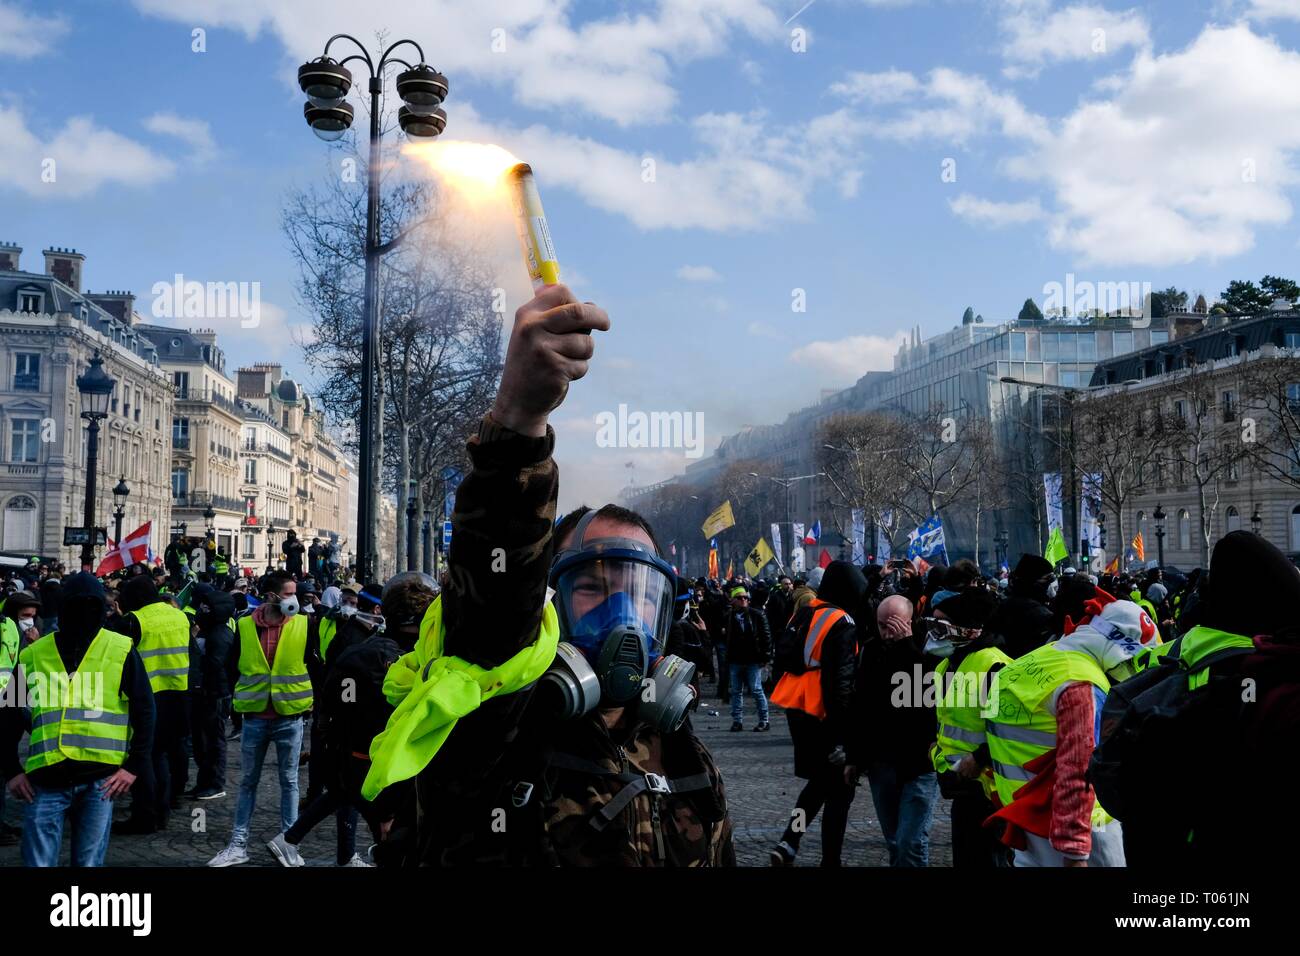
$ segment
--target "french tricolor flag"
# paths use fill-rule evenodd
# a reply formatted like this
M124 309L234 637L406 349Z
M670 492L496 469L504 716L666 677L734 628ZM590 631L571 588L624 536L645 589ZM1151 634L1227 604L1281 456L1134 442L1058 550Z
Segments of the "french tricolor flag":
M804 539L803 543L807 545L812 545L818 543L821 534L820 521L816 521L808 532Z

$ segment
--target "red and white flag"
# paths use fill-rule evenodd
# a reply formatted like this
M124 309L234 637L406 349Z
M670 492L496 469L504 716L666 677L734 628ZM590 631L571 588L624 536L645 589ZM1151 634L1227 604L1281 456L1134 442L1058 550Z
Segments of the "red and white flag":
M110 548L94 573L98 576L107 575L123 569L137 562L147 562L150 550L149 545L152 521L133 531L121 545L109 540Z

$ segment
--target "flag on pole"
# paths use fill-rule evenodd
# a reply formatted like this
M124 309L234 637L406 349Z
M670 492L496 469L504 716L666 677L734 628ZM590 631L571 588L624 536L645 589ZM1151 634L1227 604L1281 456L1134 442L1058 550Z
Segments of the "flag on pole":
M1117 574L1120 570L1120 556L1116 555L1112 561L1107 566L1104 573L1111 574Z
M939 558L944 564L948 564L943 526L940 517L936 514L929 517L910 533L907 555L910 560L919 557L928 559Z
M745 571L752 577L756 577L763 568L772 560L774 555L765 538L760 538L744 562Z
M1145 555L1143 538L1140 530L1133 539L1131 545L1133 551L1139 561L1145 561Z
M893 522L892 508L882 513L877 524L876 533L876 561L885 565L892 557L892 545L888 530Z
M731 504L728 499L708 516L702 528L704 538L711 538L723 531L734 526L735 522Z
M783 568L783 550L781 532L779 523L773 522L771 526L772 539L774 551L774 555L779 568Z
M195 582L192 578L174 597L179 608L183 610L189 605L192 597Z
M823 547L818 563L823 570L832 563L832 559L828 551Z
M106 553L95 572L98 577L122 570L134 563L148 561L151 553L149 543L152 522L150 521L135 530L122 543L110 542L111 547Z
M821 534L820 522L818 519L812 526L803 540L803 544L817 544Z
M734 577L734 559L729 560L728 567L726 573L726 580L732 580Z
M1068 549L1065 543L1061 527L1054 527L1044 552L1044 558L1055 567L1061 561L1065 560L1068 556Z

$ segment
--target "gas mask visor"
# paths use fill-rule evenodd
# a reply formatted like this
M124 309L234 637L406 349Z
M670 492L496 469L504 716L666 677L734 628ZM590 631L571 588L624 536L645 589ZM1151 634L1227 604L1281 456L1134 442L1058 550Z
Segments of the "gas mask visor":
M634 700L658 659L662 657L673 617L677 579L670 565L657 556L647 544L628 538L583 539L590 512L578 525L573 546L557 556L550 577L562 638L582 653L600 681L602 701L607 705L622 705Z

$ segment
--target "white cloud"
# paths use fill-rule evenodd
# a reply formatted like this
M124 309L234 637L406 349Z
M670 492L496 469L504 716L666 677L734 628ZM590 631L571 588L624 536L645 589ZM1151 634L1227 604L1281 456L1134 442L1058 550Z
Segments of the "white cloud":
M1048 4L1044 2L1015 3L1002 22L1002 29L1008 35L1002 54L1011 63L1004 72L1011 77L1032 75L1049 63L1103 58L1129 47L1146 48L1150 41L1147 20L1136 10L1113 12L1094 4L1079 4L1048 12Z
M791 353L790 358L795 363L817 368L832 382L852 383L869 371L887 370L893 368L893 359L898 349L907 339L907 333L899 331L892 336L860 335L832 341L815 341L802 346Z
M1247 12L1249 16L1260 20L1281 19L1289 19L1300 20L1300 0L1250 0L1250 8Z
M702 149L695 155L681 160L626 151L538 124L522 130L491 124L480 118L472 105L462 102L457 107L457 136L476 141L498 143L532 164L545 191L558 186L574 192L593 207L625 217L640 229L702 229L716 231L751 230L809 216L809 195L817 187L828 183L848 195L856 183L863 125L844 109L801 124L786 124L762 114L704 114L691 124Z
M683 280L697 282L711 282L720 281L722 277L717 271L710 266L704 265L699 266L689 265L684 265L677 270L676 275Z
M48 138L43 138L31 129L19 108L0 106L0 182L36 198L71 198L87 195L105 185L145 186L167 178L175 172L175 164L143 145L95 124L90 117L74 116L64 121L63 127Z
M31 58L50 52L55 41L61 39L68 31L68 23L62 17L45 17L29 14L8 3L0 3L0 55L17 59Z
M750 334L759 337L777 339L781 338L781 333L776 327L768 323L755 321L748 324L746 331Z
M876 103L898 102L920 91L921 85L914 75L908 72L893 69L878 73L850 72L844 80L831 85L830 92L854 103L865 101Z
M209 158L216 148L212 139L209 125L206 121L181 117L173 113L165 112L155 114L144 121L144 125L149 131L159 134L173 136L190 146L192 153L192 158L203 159Z
M1019 202L995 202L964 193L949 202L950 208L958 216L971 222L996 227L1025 223L1043 218L1044 213L1037 199Z
M907 142L922 139L942 139L961 145L977 136L998 132L1009 137L1039 141L1046 139L1049 134L1047 120L1028 111L1015 96L994 90L983 78L945 68L932 70L923 83L909 74L900 74L912 80L891 80L898 112L894 114L871 113L863 123L872 134L883 138ZM844 86L849 89L853 84L851 79Z
M539 108L577 107L621 125L657 124L672 118L679 97L672 81L675 68L701 59L730 55L741 36L772 40L781 35L780 21L767 0L665 0L636 6L644 12L626 13L617 4L609 15L577 24L575 5L559 0L498 0L492 3L467 3L462 0L371 0L362 6L348 0L134 0L144 12L192 26L237 28L252 37L265 29L278 37L298 63L319 55L330 32L321 24L346 23L356 37L371 43L376 29L386 30L390 39L409 36L422 43L430 62L450 76L452 97L456 94L458 78L466 75L510 87L518 103Z

